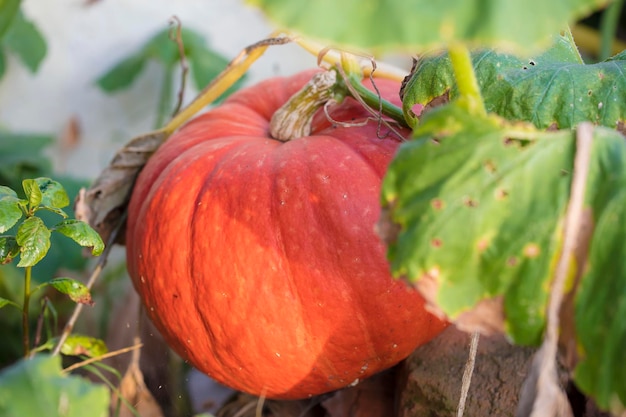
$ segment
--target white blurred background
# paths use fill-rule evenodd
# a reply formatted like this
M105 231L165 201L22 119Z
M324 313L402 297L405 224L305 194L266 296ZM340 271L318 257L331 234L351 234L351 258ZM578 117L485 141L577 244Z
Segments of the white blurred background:
M51 149L57 170L86 179L94 179L106 165L116 150L133 136L151 130L154 126L157 102L163 77L162 70L156 62L145 68L131 88L108 96L95 85L95 80L123 58L136 51L156 33L168 27L172 16L177 16L184 26L204 35L209 47L229 60L236 56L242 48L268 36L273 29L258 10L245 5L239 0L96 0L23 0L23 9L27 18L33 21L46 39L48 50L45 58L36 74L31 74L15 57L8 54L7 74L0 82L0 127L11 131L49 134L60 137L73 118L79 127L78 145L70 151L58 149ZM250 70L246 83L252 83L272 75L285 75L316 65L316 59L294 45L272 47ZM193 91L187 91L186 102L193 97Z

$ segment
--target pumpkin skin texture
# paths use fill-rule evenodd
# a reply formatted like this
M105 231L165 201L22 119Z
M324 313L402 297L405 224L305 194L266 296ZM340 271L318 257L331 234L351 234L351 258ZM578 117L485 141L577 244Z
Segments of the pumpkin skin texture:
M315 72L307 71L288 78L274 78L237 92L219 106L189 122L158 149L138 177L129 206L126 239L128 271L150 317L171 347L182 357L214 379L234 389L269 398L291 399L304 398L342 388L398 363L420 345L436 336L446 325L426 311L420 293L390 276L384 246L374 231L380 214L379 197L381 179L400 142L392 136L377 138L378 123L372 120L363 126L333 126L320 111L315 115L311 135L283 142L268 137L270 116L309 80ZM348 98L331 113L334 120L360 122L371 116L354 99ZM397 103L398 83L381 79L375 83L384 96Z

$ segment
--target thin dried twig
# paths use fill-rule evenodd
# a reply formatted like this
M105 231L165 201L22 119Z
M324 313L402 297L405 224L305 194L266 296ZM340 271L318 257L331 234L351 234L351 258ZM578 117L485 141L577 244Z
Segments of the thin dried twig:
M180 20L177 16L172 16L170 24L176 24L175 33L170 32L170 39L177 44L181 69L181 82L178 94L178 99L171 116L174 117L180 110L184 100L184 94L186 86L186 82L189 69L186 59L184 44L182 37L182 24Z
M546 330L543 342L533 361L530 373L523 386L517 417L533 417L572 416L572 411L566 396L559 385L557 371L557 359L560 322L560 311L564 297L564 290L572 258L578 244L581 226L583 219L583 207L591 154L593 135L593 126L590 122L580 123L577 129L576 144L576 151L570 197L565 219L562 250L556 268L548 305Z
M457 417L462 417L464 413L468 394L471 384L472 375L475 367L475 363L480 336L480 332L472 332L471 338L468 359L466 363L462 380L461 394L457 409Z

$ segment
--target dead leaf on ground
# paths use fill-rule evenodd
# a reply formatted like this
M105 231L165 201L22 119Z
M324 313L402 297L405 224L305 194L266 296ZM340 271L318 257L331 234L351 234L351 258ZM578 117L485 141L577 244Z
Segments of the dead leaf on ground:
M144 382L143 375L137 363L133 362L129 367L122 380L119 389L119 396L125 399L127 403L134 407L137 413L143 417L165 417L159 405L154 398ZM133 417L136 415L128 407L124 401L119 401L120 410L119 417ZM111 403L111 415L115 415L115 408L118 403L118 396L114 394Z

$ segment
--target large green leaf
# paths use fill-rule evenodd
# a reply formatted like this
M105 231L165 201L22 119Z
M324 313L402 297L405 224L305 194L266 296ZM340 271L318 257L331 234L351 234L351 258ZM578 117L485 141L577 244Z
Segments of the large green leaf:
M606 129L596 129L586 204L593 209L593 220L594 232L589 255L587 273L583 276L578 294L575 319L578 335L578 344L581 361L575 372L575 381L583 391L593 396L597 403L604 408L616 407L615 414L619 415L618 409L626 408L626 322L626 248L624 244L626 237L626 152L623 136Z
M510 120L529 121L541 128L555 127L570 128L584 121L592 121L598 124L614 128L626 120L626 108L623 104L626 100L626 53L620 54L604 62L586 65L582 61L574 44L569 36L556 36L553 46L543 53L534 57L524 58L491 50L482 50L472 54L476 74L487 110L498 114ZM420 59L411 77L404 87L403 109L408 122L415 125L416 119L412 110L416 105L427 106L441 97L452 99L458 97L452 66L446 53Z
M454 105L431 113L423 127L451 126L452 119L459 130L437 140L428 132L403 145L390 167L383 184L383 202L392 222L400 227L398 237L389 245L389 257L394 275L417 280L436 271L439 286L437 303L452 320L484 299L491 299L504 295L508 331L516 342L524 344L538 343L544 327L544 309L548 293L546 283L550 279L554 253L559 246L558 224L563 215L568 198L574 148L570 133L553 134L549 139L522 141L510 139L511 133L496 122L476 119Z
M550 35L561 30L578 18L607 3L603 0L569 0L555 1L533 0L452 0L439 1L425 0L274 0L247 0L252 4L259 6L278 25L321 40L378 50L404 49L416 52L452 41L461 41L475 44L533 49L545 43Z
M83 378L75 376L64 376L61 372L61 357L41 354L30 359L22 360L0 373L0 415L7 417L44 416L49 417L83 417L87 415L95 417L104 417L108 415L108 410L110 395L106 387L94 384Z
M569 199L576 145L575 131L543 132L508 124L496 118L479 119L452 104L434 110L427 115L416 131L416 138L401 147L384 180L382 198L386 218L393 226L387 236L391 266L394 274L415 283L431 280L434 303L454 321L471 311L481 302L501 302L505 330L517 344L538 344L545 326L545 312L556 261L560 255L564 216ZM590 170L587 182L586 206L595 225L587 265L576 265L583 272L582 283L575 299L575 339L582 361L576 371L576 383L606 408L617 399L626 405L626 326L621 318L626 314L626 252L623 243L626 238L626 191L626 144L622 135L611 129L597 127L594 133Z

